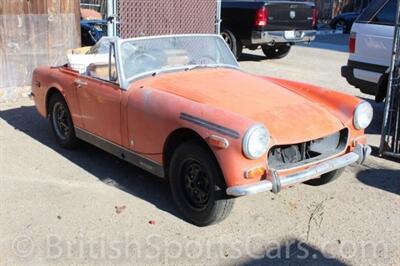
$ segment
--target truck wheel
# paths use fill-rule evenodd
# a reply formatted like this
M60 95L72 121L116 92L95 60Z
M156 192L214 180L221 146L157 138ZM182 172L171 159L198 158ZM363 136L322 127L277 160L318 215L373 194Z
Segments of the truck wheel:
M73 124L70 112L66 103L62 95L57 93L52 96L49 103L49 118L52 130L54 134L59 145L65 148L71 149L76 147L78 143L78 139L76 138Z
M313 179L305 182L305 184L315 186L319 186L327 184L332 182L338 178L340 176L341 176L344 171L345 168L341 168L331 172L327 173L323 175L318 179Z
M233 208L234 200L227 197L225 193L226 187L223 176L216 161L207 149L202 145L197 142L191 141L183 144L177 148L172 157L169 174L169 178L170 186L175 203L187 220L198 226L205 226L217 223L221 221L227 217Z
M233 33L233 32L226 28L222 28L221 31L221 35L225 41L228 45L232 52L236 58L237 59L239 59L242 54L243 46L239 38L236 37Z
M262 48L263 52L267 58L272 59L279 59L283 58L289 54L291 47L290 45L283 44L278 44L273 46L263 45Z

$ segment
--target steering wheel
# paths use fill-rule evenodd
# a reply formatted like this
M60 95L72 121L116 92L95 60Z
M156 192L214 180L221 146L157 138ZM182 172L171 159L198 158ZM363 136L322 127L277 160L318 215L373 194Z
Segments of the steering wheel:
M134 75L137 74L147 72L153 70L158 69L161 67L160 63L157 59L157 58L149 54L144 53L140 53L142 54L135 55L132 60L127 60L126 63L125 68Z

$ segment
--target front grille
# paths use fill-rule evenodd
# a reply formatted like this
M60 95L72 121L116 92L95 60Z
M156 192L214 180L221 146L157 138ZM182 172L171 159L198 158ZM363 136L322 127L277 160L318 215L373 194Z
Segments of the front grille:
M339 153L346 148L348 137L348 129L343 129L341 131L322 138L301 143L296 144L275 146L271 148L268 154L268 167L274 169L279 170L288 169L324 159Z

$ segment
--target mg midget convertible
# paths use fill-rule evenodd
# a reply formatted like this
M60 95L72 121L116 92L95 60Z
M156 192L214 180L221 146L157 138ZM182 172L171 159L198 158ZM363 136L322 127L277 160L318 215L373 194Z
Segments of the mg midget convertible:
M363 131L371 123L373 110L369 103L352 96L302 83L250 74L241 70L235 58L222 38L216 35L173 35L130 39L104 38L93 47L76 49L70 52L70 62L64 66L54 67L39 67L33 72L32 95L39 113L48 118L57 141L64 148L74 148L81 139L94 145L157 176L167 179L177 206L187 220L199 226L206 226L222 220L230 213L236 197L265 192L277 193L296 184L305 182L312 185L321 185L331 182L343 172L343 168L354 163L362 163L370 151Z

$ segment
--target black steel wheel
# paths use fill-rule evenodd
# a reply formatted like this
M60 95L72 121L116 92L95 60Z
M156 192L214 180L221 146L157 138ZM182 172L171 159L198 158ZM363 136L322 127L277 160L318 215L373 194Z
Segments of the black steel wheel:
M57 93L52 96L49 103L49 117L52 130L55 136L57 141L62 147L67 148L74 148L77 144L77 139L75 135L75 131L70 112L66 103L64 99L61 95Z
M224 179L217 163L210 151L202 144L192 141L184 143L176 149L172 157L169 174L169 178L170 186L175 203L187 220L196 225L201 226L205 226L219 222L226 218L230 212L233 206L234 200L226 196L225 192L226 188Z
M206 172L198 161L191 159L187 159L184 163L183 168L181 173L182 177L182 185L186 199L194 209L198 210L202 210L207 207L211 192L210 189L212 189L210 186L210 175Z

